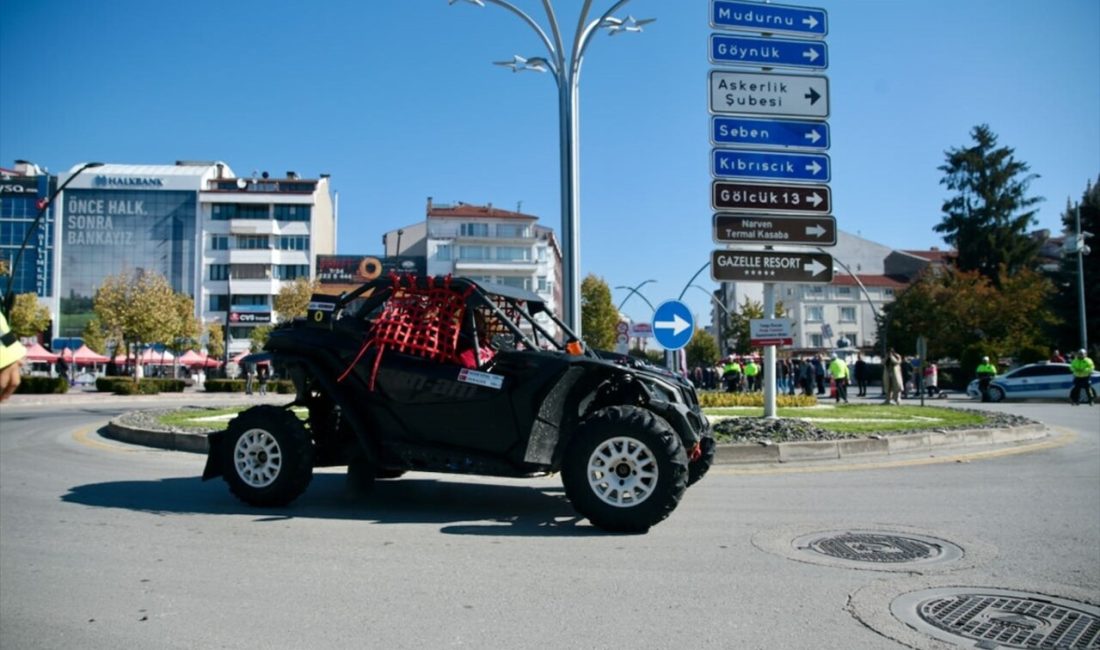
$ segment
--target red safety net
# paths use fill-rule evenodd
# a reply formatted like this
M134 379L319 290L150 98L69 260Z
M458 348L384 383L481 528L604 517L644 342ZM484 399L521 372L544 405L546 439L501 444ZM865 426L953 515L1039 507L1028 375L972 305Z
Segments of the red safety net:
M378 317L355 359L337 380L342 382L370 348L377 349L370 375L369 388L373 391L378 368L383 355L388 349L442 363L458 363L457 343L465 308L465 301L474 288L468 286L464 292L453 289L450 275L439 281L433 276L421 281L411 274L398 275L393 274L393 294Z

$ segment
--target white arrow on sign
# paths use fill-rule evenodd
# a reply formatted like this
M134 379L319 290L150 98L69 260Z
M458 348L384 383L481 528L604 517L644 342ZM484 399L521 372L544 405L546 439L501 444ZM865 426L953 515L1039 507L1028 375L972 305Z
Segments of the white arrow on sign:
M819 224L815 224L805 228L805 235L812 236L820 238L822 236L827 232L826 229Z
M811 48L802 53L802 56L809 59L812 64L819 56L819 55L815 49Z
M815 159L811 164L805 166L805 169L815 175L821 171L822 168Z
M674 336L677 336L686 329L690 327L690 323L682 318L677 314L673 314L672 321L655 321L653 324L654 327L660 329L672 329Z
M812 259L808 265L804 265L804 270L810 271L812 276L815 276L826 270L828 267L822 264L815 259Z
M805 138L810 139L812 143L816 144L820 140L822 136L818 133L816 129L814 129L804 135Z
M808 25L810 29L814 29L817 26L818 22L814 16L811 15L801 20L801 23Z
M815 192L809 197L808 201L815 207L819 206L823 201L824 199Z

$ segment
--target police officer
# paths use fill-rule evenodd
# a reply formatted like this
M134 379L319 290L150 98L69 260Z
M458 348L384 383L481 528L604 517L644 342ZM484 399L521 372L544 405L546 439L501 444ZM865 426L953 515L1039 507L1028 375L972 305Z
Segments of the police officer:
M723 374L722 378L726 387L726 392L740 392L741 378L741 374L742 370L740 365L732 355L728 357L723 369Z
M1070 364L1074 379L1070 397L1072 405L1079 405L1081 393L1083 389L1089 405L1093 406L1093 392L1090 384L1091 376L1094 370L1094 364L1092 360L1086 356L1086 349L1080 349Z
M847 405L847 388L849 380L849 368L844 360L834 355L831 360L828 367L828 371L834 382L836 389L835 400L838 404L842 399Z
M760 370L759 366L756 363L754 358L749 357L744 367L744 371L748 392L755 392L759 390L759 385L758 378Z
M991 381L997 374L997 369L995 365L991 364L988 356L983 356L981 361L976 370L976 374L979 381L979 390L982 402L990 402L988 391Z

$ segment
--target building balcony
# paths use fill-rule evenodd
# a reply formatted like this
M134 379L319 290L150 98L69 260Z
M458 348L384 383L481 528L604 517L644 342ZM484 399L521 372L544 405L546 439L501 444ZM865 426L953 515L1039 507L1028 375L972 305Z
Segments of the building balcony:
M454 267L457 272L469 272L473 271L480 272L507 271L532 272L538 267L539 262L535 260L522 260L518 261L506 260L485 260L461 259L454 262Z
M270 249L235 249L229 251L229 263L234 264L275 264L277 259L276 252Z
M227 283L227 293L230 289L232 294L237 295L277 295L281 287L279 280L269 279L237 279L235 278Z

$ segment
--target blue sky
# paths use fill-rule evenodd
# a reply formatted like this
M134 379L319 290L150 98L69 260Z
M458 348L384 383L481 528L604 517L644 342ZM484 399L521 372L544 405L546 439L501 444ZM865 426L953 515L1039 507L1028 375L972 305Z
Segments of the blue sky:
M489 62L546 53L532 31L504 9L438 0L293 2L0 0L0 166L27 158L57 173L85 160L163 165L179 159L224 160L238 173L296 171L306 178L329 172L340 199L339 253L380 253L382 232L424 219L425 201L485 203L535 214L546 224L560 229L556 92L550 75L512 73ZM841 229L896 248L944 246L934 231L947 190L939 184L945 149L969 145L971 127L984 122L1038 175L1030 194L1043 197L1037 226L1059 230L1059 214L1100 172L1100 3L1095 0L830 0L808 3L828 11L833 212ZM598 35L588 50L581 78L581 271L600 275L613 287L654 279L643 291L654 304L677 296L716 246L711 241L707 76L708 0L631 0L620 13L658 20L640 34ZM563 31L573 34L581 0L554 1ZM704 318L710 310L706 295L693 289L684 298ZM634 298L625 310L638 320L649 320L648 309ZM514 0L544 22L540 1ZM613 2L596 0L593 9L602 12ZM696 283L714 287L705 272ZM614 290L616 305L628 294Z

